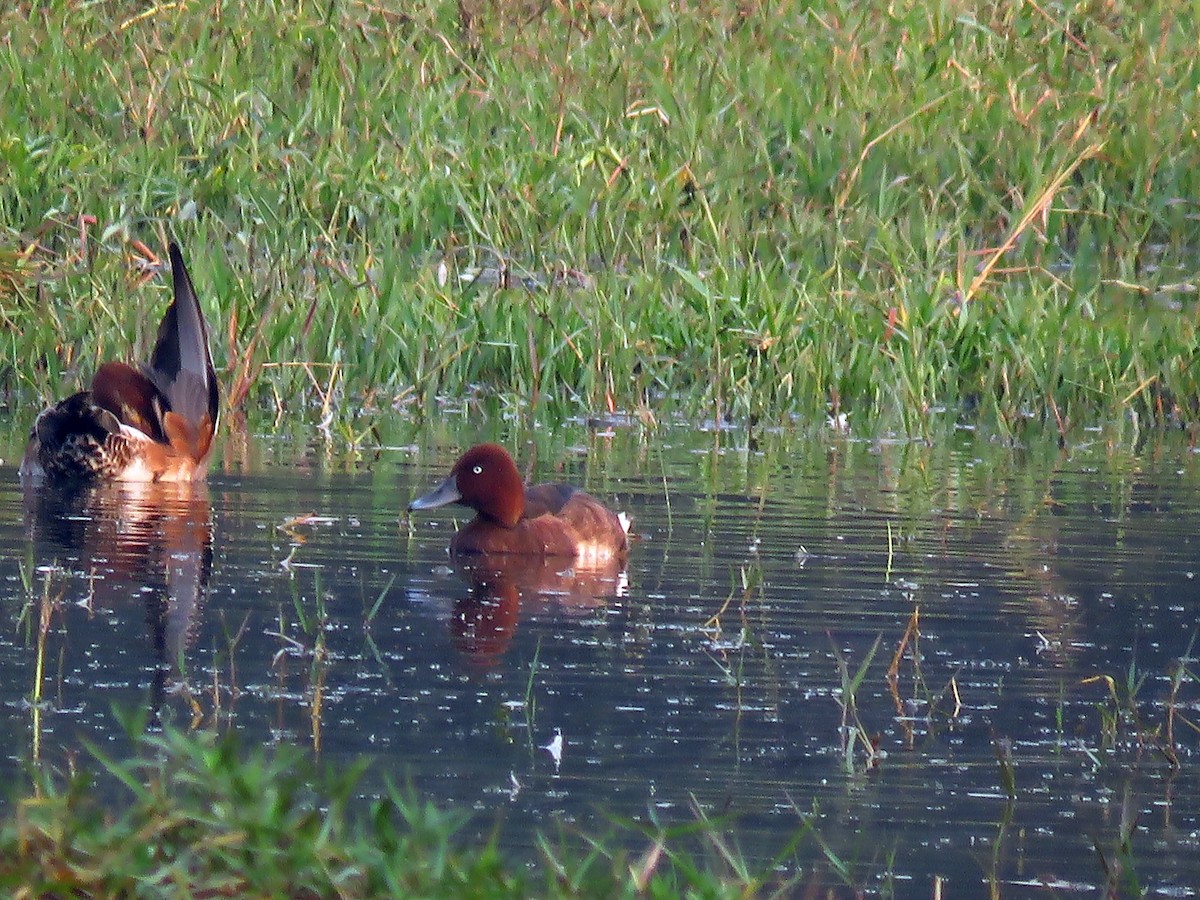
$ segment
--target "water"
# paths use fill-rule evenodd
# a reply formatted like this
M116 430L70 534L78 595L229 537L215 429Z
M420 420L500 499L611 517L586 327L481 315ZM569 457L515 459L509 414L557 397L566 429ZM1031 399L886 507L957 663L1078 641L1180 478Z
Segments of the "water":
M625 571L564 573L557 565L482 571L452 564L444 550L461 512L438 510L399 521L407 501L442 478L460 448L481 436L456 422L384 436L384 448L365 457L284 436L227 440L206 490L114 489L80 498L23 495L11 464L0 469L0 731L9 781L31 755L58 762L90 740L118 755L129 748L113 708L141 710L153 725L235 728L249 744L302 744L330 764L370 754L367 794L390 776L443 805L472 811L474 833L487 834L498 820L514 857L532 856L532 833L565 823L605 834L611 815L675 824L729 814L743 854L768 861L805 825L811 828L783 868L838 885L827 851L843 860L854 883L911 896L979 895L991 881L1016 897L1050 884L1058 894L1095 893L1106 877L1096 849L1115 860L1123 828L1133 822L1131 864L1152 895L1195 896L1200 886L1200 666L1189 659L1170 707L1171 677L1199 629L1200 472L1193 452L1178 435L1138 449L1095 435L1061 450L1051 439L1012 448L962 431L930 444L670 428L647 434L632 425L597 431L580 422L533 435L499 434L538 480L569 479L633 515L637 538ZM44 592L61 599L43 643L42 702L31 707L38 654L37 602ZM847 712L845 691L878 642ZM1010 761L1015 799L1010 802L999 757ZM6 445L13 460L21 442L16 429ZM544 749L562 735L561 758Z

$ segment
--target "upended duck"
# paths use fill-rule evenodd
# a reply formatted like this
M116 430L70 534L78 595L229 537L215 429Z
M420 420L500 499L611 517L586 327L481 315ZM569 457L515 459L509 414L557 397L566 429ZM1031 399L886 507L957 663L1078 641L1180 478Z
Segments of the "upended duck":
M124 362L105 362L95 373L89 390L81 391L44 410L35 421L21 467L21 477L28 482L86 483L101 480L140 482L186 482L204 480L219 418L220 396L212 361L207 330L192 281L178 246L173 242L169 245L174 297L159 326L157 340L148 363L136 368Z

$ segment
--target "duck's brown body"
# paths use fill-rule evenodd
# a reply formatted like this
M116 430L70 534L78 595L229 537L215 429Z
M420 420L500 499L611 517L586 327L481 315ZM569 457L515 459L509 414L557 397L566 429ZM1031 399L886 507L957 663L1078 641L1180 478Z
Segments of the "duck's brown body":
M453 537L450 544L452 553L505 553L538 556L583 557L599 561L611 557L623 557L627 549L627 536L619 517L590 495L569 485L547 483L525 487L525 511L515 524L506 527L480 513Z
M219 415L219 393L209 347L207 331L195 291L178 247L172 242L170 252L175 296L161 323L156 343L148 363L137 369L122 362L105 363L95 372L90 390L77 393L42 412L34 423L21 468L22 477L28 481L89 482L97 480L163 482L196 481L205 477Z
M412 502L409 510L431 508L455 502L476 509L477 516L454 536L449 547L454 554L516 554L533 557L568 557L589 565L624 558L627 552L627 522L589 494L565 484L524 485L509 454L496 444L474 446L456 463L447 479L436 489Z

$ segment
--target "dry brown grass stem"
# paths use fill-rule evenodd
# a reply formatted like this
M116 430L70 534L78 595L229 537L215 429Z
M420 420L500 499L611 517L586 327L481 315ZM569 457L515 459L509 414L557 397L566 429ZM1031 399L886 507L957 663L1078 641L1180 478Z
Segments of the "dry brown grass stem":
M993 250L962 296L964 305L972 299L988 280L1004 255L1013 247L1021 236L1035 220L1046 215L1055 195L1070 176L1086 161L1096 156L1105 144L1101 140L1088 145L1056 174L1026 210L1000 246ZM1093 121L1091 116L1085 116L1078 124L1069 144L1073 145L1082 137Z

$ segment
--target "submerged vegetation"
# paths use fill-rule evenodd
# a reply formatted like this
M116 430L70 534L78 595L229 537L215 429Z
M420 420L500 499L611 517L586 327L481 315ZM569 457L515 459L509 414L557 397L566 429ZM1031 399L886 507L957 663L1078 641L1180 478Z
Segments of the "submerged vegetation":
M120 761L90 743L85 754L68 753L64 768L36 758L23 788L10 785L0 823L0 886L9 896L234 896L353 897L442 896L515 897L598 897L897 896L920 881L895 880L914 847L881 846L867 852L814 797L806 810L789 794L796 825L771 859L748 859L736 838L737 814L711 816L694 797L691 823L665 825L651 813L639 821L613 819L606 835L564 825L529 838L531 859L522 862L500 846L503 814L484 838L466 814L443 812L412 789L365 777L373 763L319 765L311 754L289 743L248 750L233 729L197 727L189 733L132 716L122 723L135 750ZM886 734L912 748L917 731L951 729L961 710L955 678L941 689L925 680L918 607L894 647L885 673L871 663L884 640L881 633L850 676L848 659L834 649L841 686L832 696L844 714L838 731L846 773L856 780L894 765L878 747ZM1199 727L1192 715L1197 682L1194 634L1183 656L1172 662L1168 696L1138 696L1149 674L1130 666L1125 686L1108 674L1086 679L1079 685L1107 684L1111 702L1098 704L1086 734L1064 735L1061 700L1056 753L1079 744L1098 772L1189 768ZM1012 875L1005 874L1016 807L1037 802L1037 777L1018 776L1012 738L994 733L998 795L996 831L979 842L994 849L977 875L999 897ZM1141 896L1133 837L1139 809L1126 781L1112 832L1092 834L1098 897ZM886 681L894 711L872 704L869 732L858 703L867 675ZM1050 887L1053 877L1040 872L1028 886ZM44 640L47 592L41 603Z
M394 404L489 392L537 406L655 414L664 408L751 421L850 413L854 424L921 430L932 411L984 417L1005 431L1033 418L1059 427L1123 415L1190 423L1198 417L1195 294L1198 79L1195 8L1162 0L1131 13L1106 4L819 3L811 6L743 3L432 4L411 9L351 0L304 4L209 0L176 4L49 4L25 0L0 13L0 74L7 85L0 126L0 317L5 323L0 386L49 397L59 380L84 375L101 355L125 354L131 333L149 341L144 251L173 234L184 244L217 334L215 351L234 403L280 405L304 395L337 421Z

